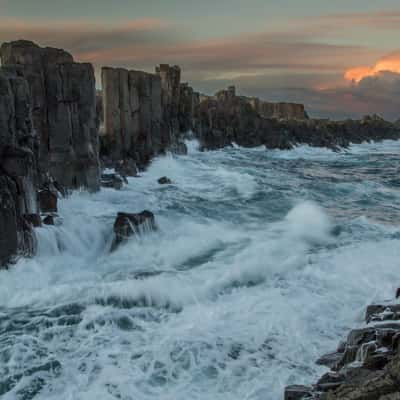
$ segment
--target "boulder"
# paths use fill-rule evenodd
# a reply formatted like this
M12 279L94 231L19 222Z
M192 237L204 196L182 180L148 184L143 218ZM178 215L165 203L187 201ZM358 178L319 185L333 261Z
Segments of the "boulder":
M114 251L122 242L126 241L129 237L143 234L149 232L157 230L154 214L146 209L140 213L118 213L116 220L114 224L114 231L115 237L113 242L111 251Z
M124 182L124 179L119 175L115 173L103 173L101 176L101 186L104 187L108 188L112 188L116 190L121 190L123 186Z
M54 224L54 217L52 215L48 215L42 220L44 221L42 221L44 225L49 225L53 226Z
M170 184L172 184L172 182L168 177L164 176L165 177L162 177L158 179L158 183L161 185Z
M374 304L367 307L366 314L365 318L367 323L375 321L396 320L400 320L400 304Z

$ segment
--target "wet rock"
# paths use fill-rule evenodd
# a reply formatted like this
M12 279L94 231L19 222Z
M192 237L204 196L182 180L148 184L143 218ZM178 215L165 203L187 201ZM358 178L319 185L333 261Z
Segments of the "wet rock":
M39 227L42 225L42 221L40 215L38 214L25 214L24 217L25 221L26 221L31 225L34 227Z
M112 188L116 190L121 190L123 186L124 182L124 179L119 175L114 173L110 173L104 174L104 172L101 176L101 186L107 188Z
M120 160L115 163L115 171L123 177L133 177L137 176L138 172L138 169L136 164L134 160L132 159L123 159L125 160Z
M52 215L48 215L42 220L44 221L42 221L44 225L52 225L50 226L54 225L54 217Z
M383 304L381 305L375 304L367 307L366 314L365 318L367 323L375 321L398 320L400 319L400 304Z
M111 251L114 251L119 245L130 237L157 230L154 214L147 210L145 210L140 213L118 213L116 220L114 224L114 228L115 238L113 242Z
M170 184L172 184L172 182L169 178L164 176L165 177L162 177L158 179L158 183L161 185Z
M326 366L330 368L334 368L339 362L342 358L343 357L343 353L337 352L332 352L334 353L329 353L324 355L317 360L316 363L318 365L322 365Z
M338 363L333 364L332 371L322 376L311 391L312 398L327 400L372 400L395 399L400 396L400 323L393 322L389 323L383 323L370 327L351 330L344 345L340 345L338 351L320 358L328 362L322 364L330 364L331 358L335 359L337 354L342 354L342 357ZM368 307L366 314L367 320L371 320L371 316L387 313L396 311L398 304L390 305L386 304L380 305L375 304Z
M41 212L46 213L56 213L58 210L57 202L58 204L58 198L57 193L49 189L39 190L39 200L40 208Z
M293 385L285 388L285 392L284 397L285 400L302 400L309 399L311 398L313 393L313 389L310 387L298 385Z

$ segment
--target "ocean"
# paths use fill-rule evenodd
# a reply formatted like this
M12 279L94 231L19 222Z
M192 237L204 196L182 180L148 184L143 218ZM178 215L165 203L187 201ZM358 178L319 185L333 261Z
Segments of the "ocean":
M356 145L339 152L302 146L286 151L234 147L200 153L197 142L189 141L189 155L158 157L140 177L132 178L122 190L104 189L97 193L77 192L59 202L59 215L56 226L37 228L38 254L30 259L21 259L9 270L0 271L0 399L93 400L275 400L282 399L285 385L312 383L328 369L315 364L316 358L335 349L351 328L363 326L365 306L371 302L391 299L400 283L400 140ZM139 212L145 209L154 212L159 230L130 240L110 254L116 212ZM156 180L165 175L173 181L173 185L159 185Z

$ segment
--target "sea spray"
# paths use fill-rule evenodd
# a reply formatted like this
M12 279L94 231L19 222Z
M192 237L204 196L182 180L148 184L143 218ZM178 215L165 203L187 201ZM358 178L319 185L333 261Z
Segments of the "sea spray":
M57 225L38 229L39 253L33 259L21 259L15 267L0 273L0 388L3 399L175 399L281 399L285 384L314 382L326 369L313 364L320 355L335 348L339 337L346 334L349 327L362 322L362 312L368 302L392 295L397 287L400 231L399 194L393 171L400 154L399 142L353 146L342 153L303 147L283 152L260 149L229 148L213 152L190 151L186 156L167 156L154 160L148 170L138 178L129 178L129 184L120 191L106 189L94 194L80 192L60 201ZM130 239L110 255L109 250L113 223L118 212L139 212L146 208L154 212L159 231ZM166 186L158 185L157 179L166 175L175 183Z

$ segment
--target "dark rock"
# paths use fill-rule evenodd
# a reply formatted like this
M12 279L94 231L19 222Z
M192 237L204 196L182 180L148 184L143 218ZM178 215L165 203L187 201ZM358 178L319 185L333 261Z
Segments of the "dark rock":
M297 385L293 385L285 388L285 392L284 399L287 400L300 400L312 398L313 390L311 387Z
M39 200L40 208L41 212L46 213L53 213L58 211L58 205L57 207L58 200L58 196L56 195L58 194L53 191L46 189L39 191Z
M40 215L38 214L25 214L24 217L25 221L26 221L31 225L34 227L39 227L42 225L42 221Z
M379 305L375 304L367 307L366 314L365 318L367 323L374 321L396 320L400 320L400 304L393 304Z
M115 160L131 158L141 166L147 165L153 156L160 153L163 147L162 128L161 80L158 75L146 73L141 71L130 71L123 69L104 67L102 71L103 105L104 111L104 133L101 139L102 145L102 154L106 154Z
M54 225L54 217L51 215L47 215L43 220L43 224L48 225Z
M101 186L104 187L109 188L113 188L117 190L121 190L123 186L124 182L123 178L117 174L113 173L110 173L106 174L102 174L101 177Z
M37 166L37 157L38 141L32 123L30 91L28 83L14 66L0 67L0 205L0 268L13 261L14 257L20 255L32 255L35 251L36 245L35 236L30 223L25 219L25 215L37 214L38 208L36 193L39 174Z
M115 250L118 246L120 244L132 236L139 235L156 230L157 228L156 226L154 214L149 211L145 210L140 213L118 213L114 226L115 239L114 240L111 251Z
M400 298L400 289L399 287L396 291L396 298Z
M336 352L332 353L326 354L319 358L316 362L317 365L322 365L326 366L330 368L334 368L342 358L344 354L339 352Z
M123 159L125 160L120 160L116 162L115 167L115 171L123 177L133 177L137 176L138 172L138 169L136 164L134 160L132 159Z
M172 184L172 181L168 178L164 176L165 177L162 177L158 179L158 183L162 185L168 184Z
M40 135L39 164L42 173L49 172L62 187L73 189L83 187L96 191L99 187L98 130L98 124L96 112L96 96L94 72L92 65L75 63L72 56L63 50L52 48L42 48L32 42L23 40L15 42L5 43L1 46L1 59L4 66L16 65L20 73L26 78L29 85L32 100L33 120L33 126Z

